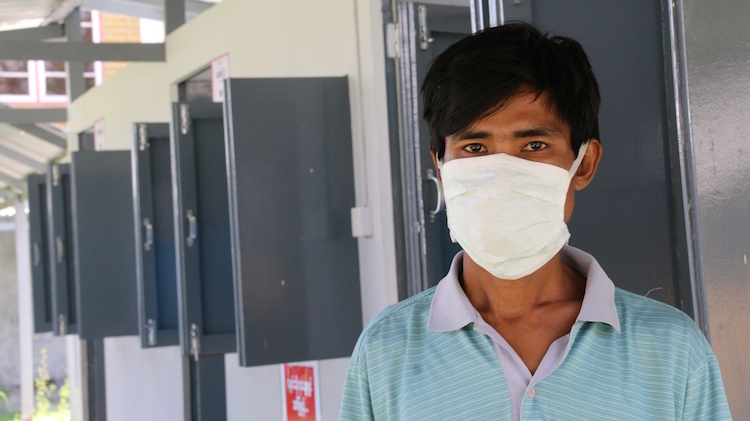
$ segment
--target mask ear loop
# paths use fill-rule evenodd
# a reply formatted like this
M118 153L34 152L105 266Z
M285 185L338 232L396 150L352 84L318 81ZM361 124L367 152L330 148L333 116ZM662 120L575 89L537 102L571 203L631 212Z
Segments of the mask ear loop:
M589 142L590 141L586 141L580 146L577 158L576 158L569 171L568 178L572 180L572 179L580 166L585 155Z

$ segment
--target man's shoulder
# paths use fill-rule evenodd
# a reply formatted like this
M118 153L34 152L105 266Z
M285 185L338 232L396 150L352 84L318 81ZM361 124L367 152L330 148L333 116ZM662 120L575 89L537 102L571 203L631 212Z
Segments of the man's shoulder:
M616 287L615 300L623 334L634 341L641 341L660 347L678 349L687 352L690 356L690 365L695 368L703 363L712 353L710 346L693 319L677 308L656 300L617 288Z
M433 296L435 292L435 286L407 299L387 307L371 320L363 331L363 336L367 334L379 334L385 331L395 330L399 330L406 324L411 324L428 317Z
M386 345L392 347L405 340L410 336L424 334L427 330L427 324L431 304L435 290L435 286L423 292L388 307L382 311L370 321L361 334L354 351L353 357L357 357L366 351L373 352Z

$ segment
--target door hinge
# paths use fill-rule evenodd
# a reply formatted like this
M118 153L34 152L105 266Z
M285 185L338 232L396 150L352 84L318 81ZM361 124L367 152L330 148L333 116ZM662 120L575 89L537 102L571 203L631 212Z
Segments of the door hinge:
M38 266L40 262L40 248L38 243L34 241L33 245L32 258L33 266Z
M66 318L65 314L59 314L59 335L63 336L67 334L67 327Z
M197 219L194 214L192 210L188 209L186 212L186 217L188 221L188 236L186 239L187 246L192 247L194 243L197 238Z
M61 263L63 262L64 254L64 244L62 238L58 235L55 239L56 247L57 263Z
M197 324L191 324L190 338L191 342L190 352L193 356L196 363L199 359L200 349L200 338L198 326Z
M183 135L187 135L189 130L189 124L190 120L189 111L189 104L180 104L180 131Z
M59 165L53 165L52 168L52 176L53 186L58 186L60 177L60 172Z
M149 146L149 144L147 134L147 128L146 124L139 124L138 126L139 146L139 150L141 151L145 151Z
M421 50L429 50L429 44L433 42L433 38L429 37L429 32L427 24L427 7L424 5L419 5L418 8L419 44Z
M154 346L157 344L156 331L156 323L154 319L148 319L146 326L147 334L147 338L148 346Z
M145 217L143 221L143 225L145 230L145 240L143 244L144 251L150 251L154 242L154 237L153 226L149 219L150 218Z
M395 59L400 57L400 44L399 31L398 26L394 23L388 23L386 26L386 54L387 58L393 58Z

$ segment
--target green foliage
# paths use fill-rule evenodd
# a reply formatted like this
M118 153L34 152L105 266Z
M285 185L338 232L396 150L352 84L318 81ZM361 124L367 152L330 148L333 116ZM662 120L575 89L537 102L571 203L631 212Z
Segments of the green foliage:
M5 406L6 410L10 409L9 403L7 397L7 396L4 392L0 390L0 398L3 402Z
M47 350L42 348L40 365L37 371L37 376L35 379L35 396L34 421L68 421L70 417L69 395L70 396L68 380L66 378L63 385L58 392L59 402L56 408L53 408L51 401L53 394L57 389L57 385L51 382L51 378L48 371L47 356Z
M20 421L20 415L18 412L12 413L2 412L4 413L0 413L0 421ZM10 406L8 401L7 396L4 391L0 391L0 400L3 402L5 410L9 410Z

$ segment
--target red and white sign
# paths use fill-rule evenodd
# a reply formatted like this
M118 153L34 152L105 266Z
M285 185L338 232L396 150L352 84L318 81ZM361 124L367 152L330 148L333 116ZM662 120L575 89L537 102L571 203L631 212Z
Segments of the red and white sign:
M282 364L281 368L282 374L282 388L284 421L321 421L320 410L318 379L318 369L317 362L303 362L301 363Z
M212 96L213 102L219 103L224 101L225 94L224 91L224 80L229 77L229 58L228 53L211 60Z

